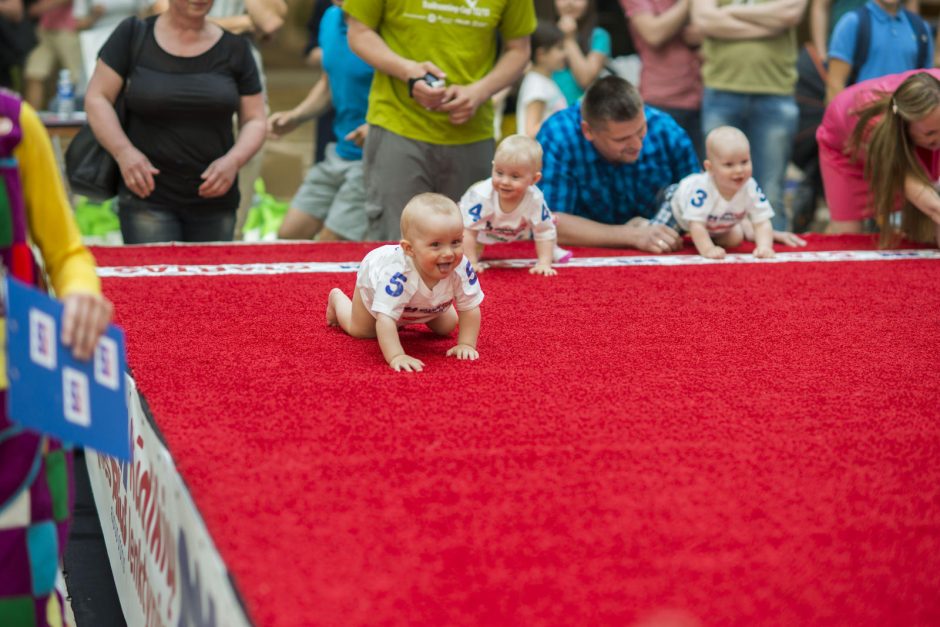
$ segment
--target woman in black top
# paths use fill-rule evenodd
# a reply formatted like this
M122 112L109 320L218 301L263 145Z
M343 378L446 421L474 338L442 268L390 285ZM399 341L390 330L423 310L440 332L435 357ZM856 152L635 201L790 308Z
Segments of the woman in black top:
M135 65L130 68L134 45L135 17L122 22L102 48L84 102L90 125L101 144L117 160L123 179L119 187L119 214L125 243L232 240L238 198L237 171L263 145L266 122L259 75L246 40L227 32L206 20L212 1L170 0L168 11L137 24L143 28L143 42ZM114 104L123 87L127 114L123 129L115 113ZM237 113L240 128L236 142L232 129L232 115Z

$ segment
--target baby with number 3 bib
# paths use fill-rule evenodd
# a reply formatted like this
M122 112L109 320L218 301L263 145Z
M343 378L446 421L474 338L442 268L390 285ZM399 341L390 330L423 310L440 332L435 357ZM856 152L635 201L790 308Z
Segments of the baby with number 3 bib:
M397 244L385 245L370 251L360 264L352 300L338 287L330 291L326 315L328 324L341 327L350 336L358 338L377 338L382 353L389 366L397 371L415 372L423 370L424 362L405 354L397 329L408 324L425 324L437 334L447 336L459 327L457 343L445 353L458 359L475 360L479 357L476 347L481 321L480 304L484 297L475 271L463 251L463 222L459 208L453 201L439 194L425 193L416 196L405 206L401 218L402 240Z
M723 259L726 253L725 248L738 246L745 239L742 221L747 217L753 225L755 246L754 257L770 258L775 255L773 247L774 234L771 222L774 211L752 175L752 168L748 138L738 128L723 126L710 131L706 139L705 172L690 175L666 189L658 214L652 221L689 232L698 253L709 259Z

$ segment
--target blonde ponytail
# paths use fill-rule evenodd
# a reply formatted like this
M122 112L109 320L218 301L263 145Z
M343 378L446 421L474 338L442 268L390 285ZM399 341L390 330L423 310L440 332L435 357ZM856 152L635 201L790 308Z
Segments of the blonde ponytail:
M917 73L905 79L892 94L884 93L858 110L858 120L848 143L847 152L856 156L865 151L864 175L871 189L872 209L881 233L880 244L883 248L892 245L900 234L917 241L930 241L935 237L932 220L904 198L905 179L910 175L926 185L934 185L916 156L916 146L909 136L909 124L920 120L933 112L940 103L940 82L929 73ZM889 216L902 203L902 216L901 233L896 233Z

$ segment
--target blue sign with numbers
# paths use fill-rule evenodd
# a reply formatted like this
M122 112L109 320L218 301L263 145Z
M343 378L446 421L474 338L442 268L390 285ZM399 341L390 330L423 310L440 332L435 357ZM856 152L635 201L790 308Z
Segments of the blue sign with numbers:
M123 331L111 324L97 343L93 359L79 362L61 341L63 305L45 294L16 280L6 278L7 308L7 327L8 415L11 420L23 426L52 436L63 441L81 445L124 460L130 460L129 424L124 377L126 363Z

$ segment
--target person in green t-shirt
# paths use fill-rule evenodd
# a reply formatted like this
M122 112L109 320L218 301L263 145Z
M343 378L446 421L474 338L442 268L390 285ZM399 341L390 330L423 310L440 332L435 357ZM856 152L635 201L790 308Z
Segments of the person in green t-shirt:
M494 150L492 95L520 78L529 59L529 37L536 25L534 4L509 0L474 0L460 4L445 0L346 0L342 7L349 17L348 40L353 52L376 69L370 94L367 121L370 125L363 156L366 192L366 210L369 219L368 240L400 240L400 215L405 204L419 192L436 192L457 200L470 185L488 177ZM497 59L497 35L501 40L502 54Z
M720 126L733 126L743 131L751 140L754 177L777 211L773 218L774 229L781 231L789 230L789 218L784 210L783 193L785 176L799 115L794 95L797 76L797 38L796 27L805 11L807 0L757 0L743 4L730 0L692 0L691 11L692 23L704 34L702 76L704 89L701 113L703 135Z

